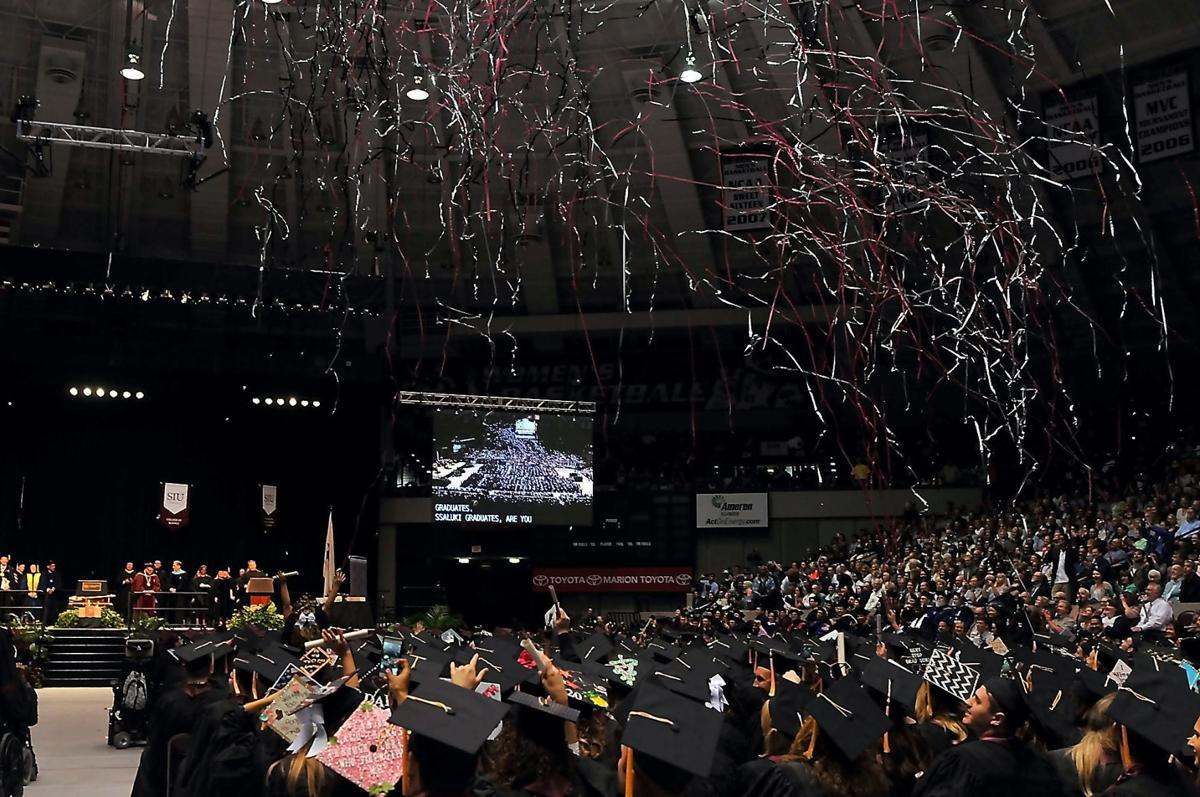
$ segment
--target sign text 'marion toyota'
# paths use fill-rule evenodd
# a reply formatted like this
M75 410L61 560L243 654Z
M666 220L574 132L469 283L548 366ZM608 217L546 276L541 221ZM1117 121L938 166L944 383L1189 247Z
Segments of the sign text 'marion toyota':
M690 568L684 566L672 567L660 567L564 568L540 568L535 570L532 577L532 585L536 591L546 591L551 587L560 592L681 592L691 589L692 577Z

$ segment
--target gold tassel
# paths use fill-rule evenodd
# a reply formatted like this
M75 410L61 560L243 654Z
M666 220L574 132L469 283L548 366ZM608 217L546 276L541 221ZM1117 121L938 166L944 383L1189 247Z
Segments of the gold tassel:
M776 680L773 655L769 656L770 668L770 678L769 697L774 697L776 694Z
M818 727L814 722L809 744L804 756L806 760L812 760L815 752L815 747L818 734Z
M1134 765L1129 748L1128 736L1126 727L1121 724L1121 743L1120 748L1122 764L1125 771L1131 770Z
M634 769L633 752L631 748L622 745L622 756L624 757L625 769L625 774L624 793L625 797L634 797Z

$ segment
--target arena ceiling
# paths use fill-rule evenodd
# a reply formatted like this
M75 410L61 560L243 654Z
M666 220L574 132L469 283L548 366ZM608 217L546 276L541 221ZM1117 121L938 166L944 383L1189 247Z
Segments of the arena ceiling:
M1194 340L1200 273L1190 266L1200 231L1195 147L1156 160L1135 155L1134 82L1146 68L1194 69L1200 6L1184 0L748 0L742 3L614 0L283 0L0 0L0 103L36 96L33 124L54 122L190 135L193 111L202 110L216 134L202 164L162 155L30 144L5 123L0 233L12 244L248 268L262 279L293 269L379 280L389 310L422 308L421 328L454 327L490 340L626 330L719 328L807 382L817 410L828 387L878 421L874 383L883 374L927 369L960 386L988 409L977 433L1021 438L1029 405L1063 390L1055 369L1070 352L1163 350ZM765 225L739 224L726 180L734 163L758 164L767 185L749 204ZM133 50L146 77L136 82L119 74ZM1085 106L1064 116L1053 106L1069 101ZM1074 173L1059 160L1080 155ZM418 82L429 98L409 98Z

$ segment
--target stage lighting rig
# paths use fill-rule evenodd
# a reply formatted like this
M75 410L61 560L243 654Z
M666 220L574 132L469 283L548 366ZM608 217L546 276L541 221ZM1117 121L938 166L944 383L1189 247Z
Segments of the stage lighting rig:
M228 170L224 169L203 178L198 177L198 172L214 142L214 130L208 115L198 109L192 113L187 133L154 133L83 125L36 121L32 118L39 104L35 97L23 96L18 101L9 119L17 126L17 137L28 144L35 158L34 173L48 174L45 155L46 148L53 145L113 150L124 152L179 156L187 159L183 180L184 187L194 190L207 180Z

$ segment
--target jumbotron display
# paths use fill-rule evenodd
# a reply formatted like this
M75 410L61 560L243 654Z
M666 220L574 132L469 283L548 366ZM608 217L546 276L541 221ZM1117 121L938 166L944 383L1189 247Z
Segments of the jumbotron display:
M438 410L434 417L433 501L435 522L452 522L509 525L579 525L591 523L593 495L593 420L588 416L468 410Z

